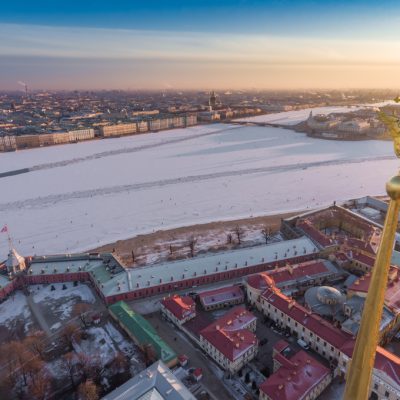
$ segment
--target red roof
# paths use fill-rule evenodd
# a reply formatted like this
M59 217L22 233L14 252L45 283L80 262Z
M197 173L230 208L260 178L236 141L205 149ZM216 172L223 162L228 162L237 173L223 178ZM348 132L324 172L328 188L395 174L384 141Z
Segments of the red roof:
M337 261L339 261L343 262L348 261L349 258L348 257L346 254L347 253L341 252L335 252L334 254L336 258Z
M318 211L309 215L304 219L299 219L297 225L304 233L321 246L325 247L336 244L342 244L346 243L348 246L367 251L374 254L380 241L380 230L360 217L342 208L331 208L326 210ZM335 235L335 237L325 234L318 228L322 225L328 225L331 220L333 227L338 220L341 221L345 221L356 227L364 233L365 241L354 237L348 238L344 238L339 235Z
M307 236L308 236L317 243L323 247L326 247L332 245L332 239L329 238L316 228L314 227L310 221L303 221L299 222L298 227L302 229Z
M379 370L382 371L391 378L400 386L400 358L394 354L379 346L378 345L377 349L374 367Z
M256 317L242 306L238 306L228 313L202 330L199 334L214 346L219 351L232 362L242 355L245 352L258 343L256 336L248 329L249 324L256 320Z
M330 370L308 354L301 350L288 360L283 356L279 354L281 366L277 371L261 384L260 390L273 400L300 400L304 398L322 381L330 374Z
M375 258L371 257L361 253L354 253L354 251L351 258L354 260L364 264L370 267L372 267L374 266Z
M232 285L234 286L230 286L208 291L200 293L199 296L200 302L205 306L227 302L234 300L242 299L244 302L244 295L240 287L236 285Z
M330 271L322 261L310 261L296 265L284 267L277 270L268 272L275 282L277 284L293 280L298 280L307 276L317 275L326 272Z
M393 277L389 277L387 288L385 294L385 305L395 311L400 312L400 285L398 277L398 269L392 266L390 269L389 275L392 275ZM348 290L363 293L367 293L370 283L371 278L371 274L368 273L355 281L348 288Z
M198 377L202 376L202 369L200 368L196 368L193 372L193 376Z
M379 346L377 348L375 359L374 368L383 372L396 382L400 386L400 358L394 354ZM347 343L341 350L349 357L351 358L355 345L355 339Z
M274 282L273 280L267 273L263 272L264 273L253 274L255 275L250 275L246 278L247 282L248 285L255 289L261 290L265 290L267 287L274 286Z
M286 296L278 289L267 289L261 296L269 303L270 303L278 309L300 324L316 334L322 339L336 348L340 349L343 344L352 337L350 335L335 327L330 323L318 315L313 313L295 301Z
M329 268L325 265L324 261L316 260L306 262L279 268L280 269L260 273L248 276L247 279L247 284L255 289L264 290L270 287L294 280L299 280L307 276L311 276L318 275L323 273L330 272Z
M191 314L195 314L196 310L195 309L195 304L192 298L188 296L184 296L182 297L178 295L174 295L169 297L164 298L161 302L163 306L171 312L174 316L180 320L184 319L186 317Z
M289 346L289 343L286 341L282 339L275 343L274 347L273 345L273 350L274 350L279 353L280 353L284 350Z

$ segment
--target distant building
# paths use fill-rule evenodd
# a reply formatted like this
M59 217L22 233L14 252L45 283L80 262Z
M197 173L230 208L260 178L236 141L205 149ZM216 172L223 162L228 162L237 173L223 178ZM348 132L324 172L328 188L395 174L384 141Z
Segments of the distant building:
M214 91L211 91L210 94L209 101L209 105L211 110L215 110L216 104L216 95Z
M198 118L200 121L209 122L220 120L220 115L218 112L214 111L203 111L198 113Z
M197 124L197 114L190 114L185 116L185 125L188 126L192 126Z
M152 400L193 400L197 399L192 394L162 361L157 361L145 370L135 376L107 395L101 400Z
M91 129L82 129L70 131L68 132L70 140L70 142L74 142L88 140L93 139L95 135L94 129L89 128Z
M353 120L341 122L337 127L338 130L350 133L358 134L365 133L370 127L370 123L366 121L361 120L357 119L359 120Z
M0 139L0 151L13 151L17 149L16 140L15 136L9 135L5 135L7 136L1 136Z
M130 124L125 124L109 125L100 127L100 135L104 137L120 136L133 134L137 132L137 124L135 123L128 123Z

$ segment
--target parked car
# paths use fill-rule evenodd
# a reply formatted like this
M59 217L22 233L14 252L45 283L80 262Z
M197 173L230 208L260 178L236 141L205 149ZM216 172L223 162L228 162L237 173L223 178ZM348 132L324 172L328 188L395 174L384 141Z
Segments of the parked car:
M310 348L310 347L304 340L300 339L298 339L297 342L297 344L305 350L309 350Z

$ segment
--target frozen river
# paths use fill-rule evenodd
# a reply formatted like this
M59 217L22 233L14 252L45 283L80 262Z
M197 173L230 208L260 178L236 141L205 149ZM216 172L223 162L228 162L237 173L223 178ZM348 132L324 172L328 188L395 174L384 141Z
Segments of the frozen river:
M310 208L329 204L334 201L367 195L383 194L386 180L397 171L398 162L393 155L391 143L378 141L344 142L311 139L301 134L282 129L266 127L241 127L218 124L123 138L103 140L0 154L0 172L23 168L33 168L32 172L0 179L0 225L7 223L18 250L25 255L85 250L113 241L156 230L218 220L224 220ZM5 234L0 240L0 258L4 259L8 250Z

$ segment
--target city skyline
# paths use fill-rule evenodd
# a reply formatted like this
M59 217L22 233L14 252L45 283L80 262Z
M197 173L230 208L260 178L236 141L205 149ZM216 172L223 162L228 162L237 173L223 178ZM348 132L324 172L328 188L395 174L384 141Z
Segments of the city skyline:
M103 2L81 4L75 1L56 7L46 0L33 3L19 2L19 10L11 3L4 6L0 18L0 87L5 90L19 89L18 80L26 81L31 89L196 89L227 88L236 89L381 88L400 88L400 79L397 72L400 61L400 44L397 40L399 5L391 1L385 2L385 6L378 7L371 2L326 2L322 5L312 1L300 1L294 5L286 1L245 1L233 7L227 1L198 3L173 1L169 3L153 1L143 4L136 2L118 2L111 5Z

